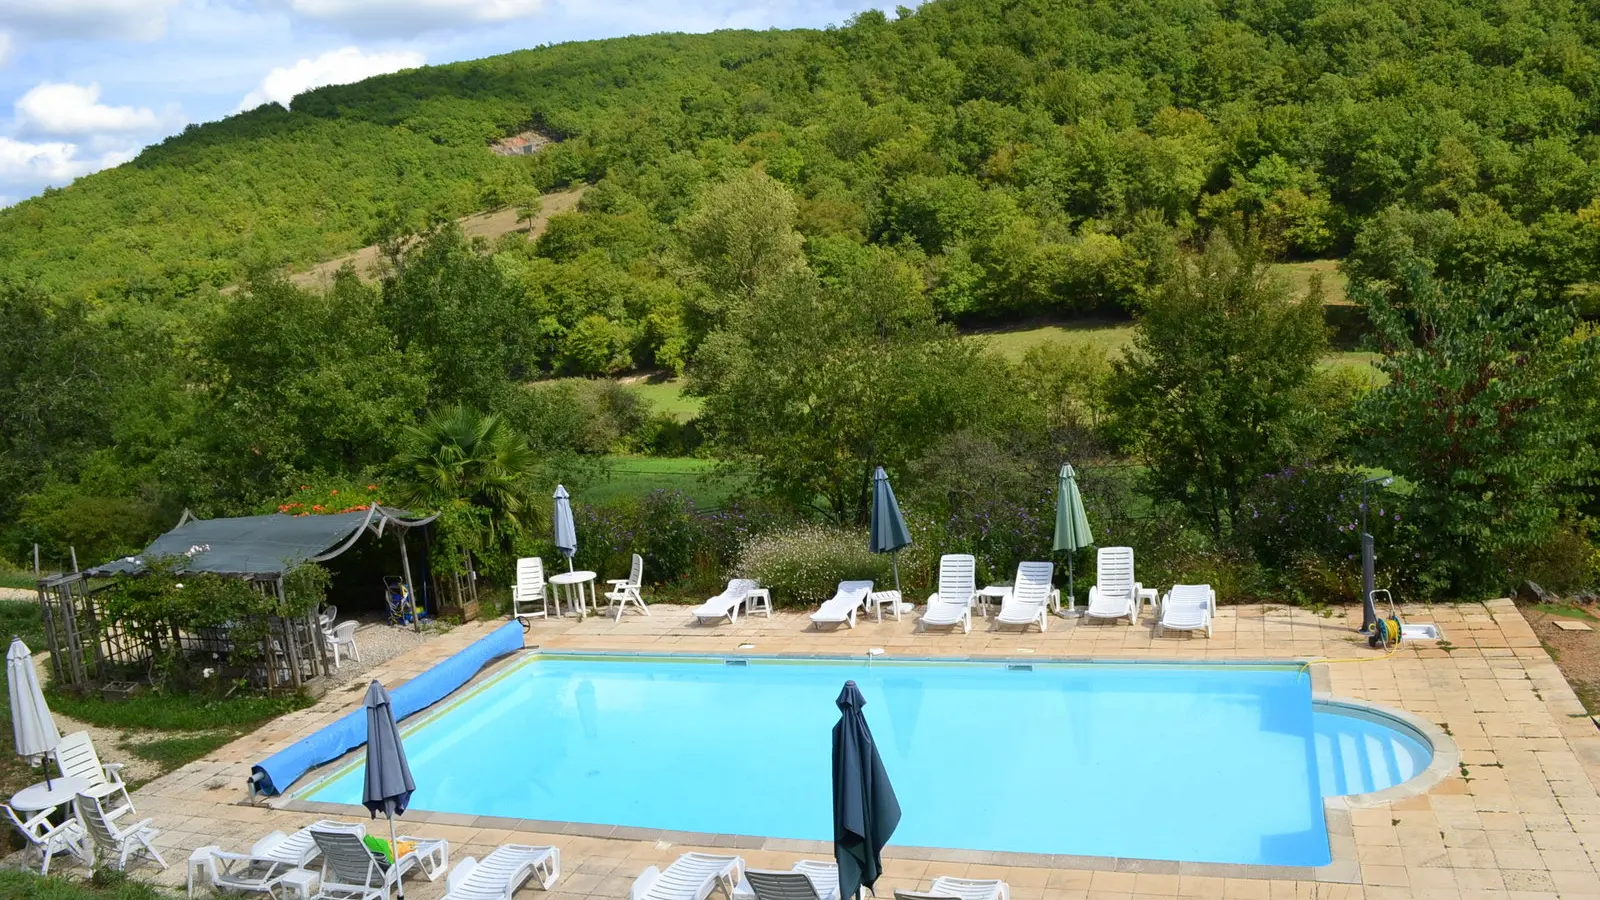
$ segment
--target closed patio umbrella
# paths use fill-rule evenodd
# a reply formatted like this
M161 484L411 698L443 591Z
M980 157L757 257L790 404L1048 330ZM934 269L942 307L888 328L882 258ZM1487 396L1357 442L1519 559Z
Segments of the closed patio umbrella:
M874 553L890 553L896 592L900 590L897 559L897 551L913 542L906 524L900 511L886 472L880 465L875 471L873 477L871 514L869 532L869 550ZM898 621L901 612L899 603L894 610ZM878 610L878 615L881 620L881 605Z
M558 484L554 496L554 542L556 549L569 561L569 572L573 570L573 558L577 551L577 541L569 494L563 485Z
M901 810L862 711L866 702L854 681L847 681L836 701L841 713L840 721L834 726L832 748L835 854L839 875L840 899L847 900L859 896L862 887L872 888L882 871L881 853L899 823Z
M1070 464L1063 464L1058 475L1058 497L1053 547L1054 552L1067 552L1069 576L1068 604L1075 603L1073 565L1073 557L1076 551L1092 544L1094 540L1087 519L1073 468Z
M374 679L369 686L364 703L367 714L367 748L364 777L363 804L374 817L382 810L388 820L392 858L398 858L394 817L404 813L415 789L389 696L381 684ZM397 896L404 898L404 884L397 881Z
M49 781L47 754L55 748L61 737L43 696L29 649L19 637L14 636L7 653L6 665L12 723L17 754L30 762L41 760L45 765L46 785Z

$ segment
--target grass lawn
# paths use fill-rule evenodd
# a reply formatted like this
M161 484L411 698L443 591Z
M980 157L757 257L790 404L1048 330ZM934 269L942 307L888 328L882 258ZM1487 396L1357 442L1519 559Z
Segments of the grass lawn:
M1324 303L1346 303L1348 280L1340 270L1338 260L1325 259L1300 262L1269 264L1268 269L1285 278L1296 295L1303 296L1309 291L1312 278L1321 274Z
M58 875L46 878L29 871L6 869L0 869L0 898L29 898L33 900L166 900L175 896L143 883L129 879L111 870L105 870L93 880L69 880Z
M665 489L677 490L691 496L700 507L714 507L724 503L744 486L744 479L737 475L729 476L717 473L717 461L690 457L658 457L608 456L609 475L588 486L579 494L579 498L589 503L602 503L621 497L642 495L654 490Z
M1132 324L1124 321L1099 321L1068 325L1050 325L1027 328L973 332L969 337L982 343L989 349L1012 362L1021 361L1028 351L1040 346L1052 344L1095 347L1108 355L1119 352L1131 342L1134 331Z
M684 381L680 378L651 378L646 380L625 382L643 398L649 402L655 412L669 414L681 422L686 422L698 416L704 403L700 398L686 396L683 392Z
M38 580L31 572L13 571L0 569L0 587L34 590Z
M19 636L32 651L37 652L46 649L41 610L37 602L24 601L0 601L0 637L9 646L9 636L14 635Z

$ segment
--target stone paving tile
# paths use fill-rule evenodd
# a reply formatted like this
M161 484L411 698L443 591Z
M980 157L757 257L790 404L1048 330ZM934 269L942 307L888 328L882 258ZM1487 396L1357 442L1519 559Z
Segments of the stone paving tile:
M998 630L980 616L971 633L917 633L913 620L861 621L854 630L818 632L799 614L747 617L728 625L697 627L683 607L655 606L650 616L535 622L525 644L563 651L863 655L875 647L897 657L994 657L1173 661L1363 659L1324 666L1332 695L1395 707L1443 728L1460 747L1462 768L1420 795L1350 811L1347 840L1359 865L1360 885L1271 878L1271 868L1253 867L1260 878L1158 873L1147 863L1125 872L1104 859L1047 868L891 858L879 889L924 888L939 874L1005 877L1016 900L1199 898L1282 900L1342 900L1600 897L1600 734L1510 600L1406 608L1405 619L1439 623L1449 644L1409 643L1388 657L1368 649L1356 634L1359 608L1325 615L1287 607L1244 606L1221 609L1212 639L1179 633L1156 637L1147 617L1135 626L1052 618L1048 632ZM338 718L360 703L360 692L342 692L284 718L134 792L140 815L155 818L170 870L135 869L135 876L182 888L188 852L209 843L240 851L269 830L293 830L321 816L248 804L243 787L251 763ZM559 824L482 817L467 824L437 825L409 816L406 831L450 838L452 859L482 855L501 842L556 844L563 852L564 876L547 900L623 900L633 877L647 865L665 865L683 851L713 847L589 836L583 828L556 834ZM393 688L501 624L491 621L462 627L379 667L372 674ZM750 865L787 867L801 854L771 849L741 851ZM411 900L438 900L445 883L408 880Z

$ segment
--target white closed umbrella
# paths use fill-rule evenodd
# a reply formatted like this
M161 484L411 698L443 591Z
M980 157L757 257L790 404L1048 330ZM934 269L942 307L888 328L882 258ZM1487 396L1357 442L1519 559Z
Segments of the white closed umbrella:
M17 754L31 763L42 759L59 744L60 735L41 690L30 651L20 638L14 636L7 654L6 663L11 715ZM48 784L48 764L46 774Z

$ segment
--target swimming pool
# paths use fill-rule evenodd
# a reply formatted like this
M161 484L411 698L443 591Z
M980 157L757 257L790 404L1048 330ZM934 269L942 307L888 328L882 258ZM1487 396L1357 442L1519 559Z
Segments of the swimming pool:
M1348 788L1352 779L1319 776L1319 748L1324 767L1367 726L1358 720L1319 728L1313 711L1309 679L1298 666L1066 664L1029 665L822 661L562 657L546 655L525 660L404 734L417 788L412 807L432 811L799 839L831 840L830 733L838 714L833 702L844 680L855 679L868 701L865 711L904 811L894 845L1313 867L1331 861L1321 796ZM354 764L311 786L304 799L353 804L360 800L362 769Z

